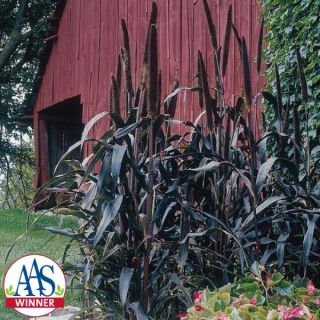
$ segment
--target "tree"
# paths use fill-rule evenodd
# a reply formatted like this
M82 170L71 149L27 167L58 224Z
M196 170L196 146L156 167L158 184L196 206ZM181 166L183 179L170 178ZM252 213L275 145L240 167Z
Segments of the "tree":
M21 140L27 135L31 136L32 132L29 126L18 126L17 122L25 112L26 108L32 104L32 93L39 65L39 59L44 47L45 42L44 40L47 36L50 29L50 17L52 17L56 4L56 0L0 0L0 12L1 16L0 27L0 175L7 177L8 172L12 171L14 164L19 157L29 156L28 163L32 158L32 152L25 152L26 145L22 146Z
M0 177L0 209L9 208L18 208L16 207L24 208L28 207L32 198L34 190L32 182L34 177L33 144L33 140L23 141L22 135L20 141L14 143L14 147L10 151L10 155L3 155L3 159L6 163L6 174L1 176Z

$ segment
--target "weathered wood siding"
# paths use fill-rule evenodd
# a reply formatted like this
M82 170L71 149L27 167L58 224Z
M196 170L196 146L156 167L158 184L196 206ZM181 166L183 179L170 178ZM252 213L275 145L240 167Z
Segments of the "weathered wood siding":
M122 36L119 19L123 18L127 21L130 39L133 79L135 84L138 83L147 29L147 24L151 6L151 0L67 0L60 22L56 39L50 54L39 90L34 110L34 122L36 141L37 167L45 166L46 159L41 159L41 153L46 152L41 147L41 128L43 124L39 123L38 112L46 108L68 99L79 95L83 106L83 122L85 123L96 114L109 109L109 98L110 74L116 72L116 64L118 52L122 44ZM162 94L169 92L176 77L180 80L181 86L195 86L197 51L201 50L209 67L209 76L213 74L212 61L212 51L201 0L157 0L158 8L159 66L162 72ZM216 27L220 43L222 45L225 29L228 6L233 4L233 19L240 35L246 38L250 57L256 56L259 28L259 11L258 0L208 0ZM229 103L233 102L241 92L241 79L239 49L233 35L231 39L229 62L225 79L225 86ZM176 119L194 119L199 112L197 96L187 92L186 99L179 97ZM254 90L258 87L256 82L255 61L251 58L251 72ZM94 128L93 134L98 136L102 134L107 123L103 121Z

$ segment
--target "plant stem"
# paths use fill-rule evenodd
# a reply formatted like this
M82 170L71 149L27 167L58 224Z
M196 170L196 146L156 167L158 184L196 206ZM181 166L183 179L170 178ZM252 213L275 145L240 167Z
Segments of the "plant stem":
M153 125L153 120L152 118L149 129L148 142L149 166L148 165L149 171L149 180L147 194L146 205L147 225L148 227L146 232L145 237L149 237L147 241L146 251L144 257L144 300L143 302L144 308L146 311L148 306L150 297L149 276L149 272L150 256L153 227L152 221L153 199L154 178L153 159L154 148Z
M252 187L254 187L256 178L255 175L256 160L255 155L255 151L254 142L252 138L253 130L252 115L251 110L248 114L249 134L249 135L248 139L250 152L249 158L250 162L251 181ZM257 204L257 199L256 192L253 192L253 205L254 217L255 229L256 251L256 258L259 262L260 258L260 242L258 232L257 214L256 210Z

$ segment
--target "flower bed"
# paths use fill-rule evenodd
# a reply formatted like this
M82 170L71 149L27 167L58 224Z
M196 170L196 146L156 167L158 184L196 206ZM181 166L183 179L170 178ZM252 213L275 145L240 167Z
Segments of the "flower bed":
M256 264L251 269L252 273L245 278L230 284L224 286L214 291L205 290L193 293L194 305L187 310L187 313L181 313L178 315L180 319L197 320L213 319L220 320L255 319L259 320L265 319L272 320L305 319L320 320L320 290L316 289L311 281L307 279L301 279L291 282L287 281L281 273L268 274L264 272L263 267Z

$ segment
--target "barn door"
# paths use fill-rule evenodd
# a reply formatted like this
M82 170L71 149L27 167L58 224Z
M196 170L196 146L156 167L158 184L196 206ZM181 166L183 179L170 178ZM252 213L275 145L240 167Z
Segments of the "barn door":
M81 135L83 130L83 125L78 123L65 123L57 121L47 121L48 147L49 169L50 177L52 177L55 168L58 162L62 156L68 149L72 145L81 139ZM81 153L79 148L78 148L70 154L67 159L73 159L81 161L82 157ZM61 163L57 169L56 174L61 174L67 171L68 167L65 163Z
M48 145L49 171L51 178L53 175L54 169L62 156L69 148L72 145L81 139L81 134L83 129L83 125L78 123L66 123L55 121L47 121ZM73 159L81 161L82 156L79 148L72 152L68 159ZM68 167L65 163L61 163L57 169L56 174L61 174L67 171Z
M83 129L82 118L82 109L83 109L80 95L65 100L59 103L46 108L38 112L37 117L38 124L35 133L37 164L37 174L38 178L36 182L36 187L38 187L52 177L53 177L54 170L61 157L68 149L71 145L80 140ZM71 159L82 160L82 155L79 149L73 152L67 159ZM68 168L66 164L62 163L57 170L57 174L61 174L67 171Z

